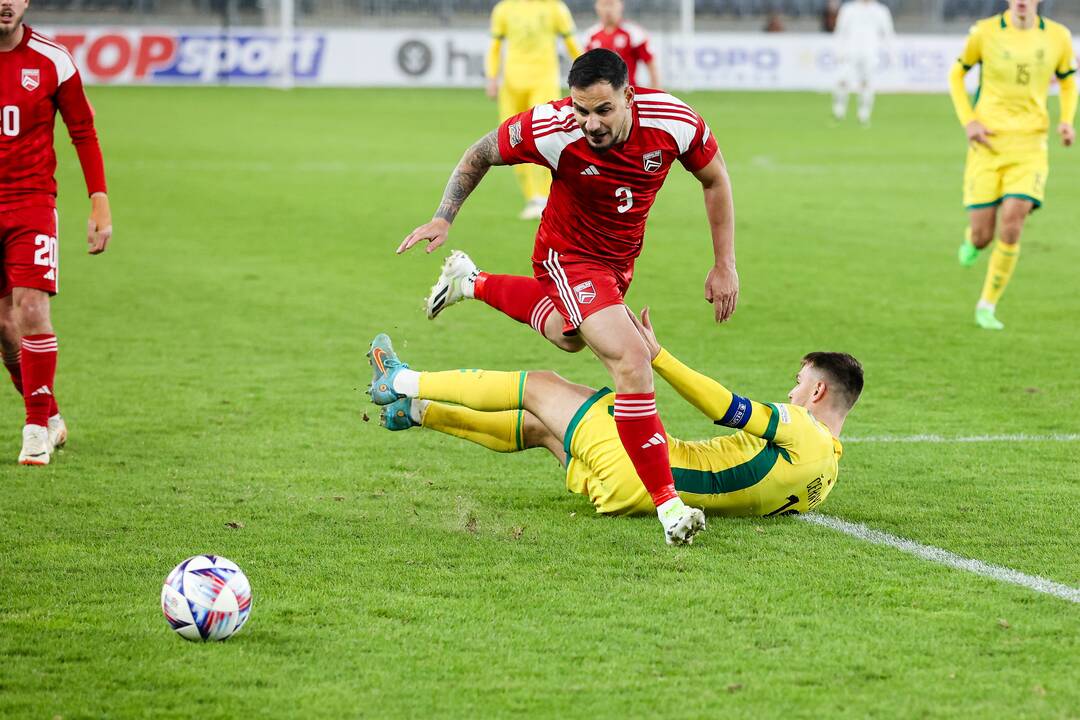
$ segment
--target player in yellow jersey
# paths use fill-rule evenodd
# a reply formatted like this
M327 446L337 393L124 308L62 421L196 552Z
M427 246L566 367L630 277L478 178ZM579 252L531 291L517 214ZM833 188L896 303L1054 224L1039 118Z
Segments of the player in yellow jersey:
M574 37L575 29L570 11L562 0L503 0L495 5L491 17L492 42L486 59L487 92L490 98L497 98L500 122L531 108L562 97L556 40L561 37L572 60L582 53ZM543 211L551 183L549 170L535 165L515 165L514 170L526 199L526 206L521 215L521 219L539 219ZM505 62L501 56L504 43L506 47Z
M1046 102L1053 77L1059 79L1061 107L1057 132L1066 148L1075 142L1074 117L1077 109L1076 58L1069 29L1038 15L1039 0L1009 0L1009 7L1003 13L977 22L971 29L965 48L949 75L951 96L960 122L965 128L969 143L964 179L964 203L969 212L970 225L958 255L962 266L974 265L979 252L997 237L974 318L981 328L999 330L1005 326L995 317L996 306L1014 271L1020 252L1020 238L1026 217L1043 203L1048 170L1047 139L1050 121ZM980 86L973 103L969 101L962 78L975 65L981 65Z
M655 371L714 423L738 429L735 434L690 442L657 434L650 443L668 443L676 488L685 503L704 509L706 513L729 516L762 516L807 512L822 502L835 485L842 448L838 436L864 385L859 361L844 353L811 353L804 357L786 404L763 404L735 395L721 384L685 366L657 343L646 307L636 324L651 352ZM599 513L616 515L654 512L654 506L622 446L613 420L613 392L570 383L552 372L498 372L479 370L417 373L398 361L386 336L378 336L372 346L375 383L404 397L384 407L381 422L392 431L421 426L466 439L502 453L544 446L566 466L566 489L589 497Z

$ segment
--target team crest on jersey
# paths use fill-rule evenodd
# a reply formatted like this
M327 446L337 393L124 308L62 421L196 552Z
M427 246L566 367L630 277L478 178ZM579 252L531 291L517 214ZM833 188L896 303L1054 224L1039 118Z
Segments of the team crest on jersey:
M521 122L519 121L509 125L509 138L512 149L522 142L521 126Z
M22 69L21 84L24 89L28 91L32 91L38 88L40 84L40 69Z
M644 170L648 172L657 172L662 166L662 150L656 150L643 154L642 158Z
M573 288L577 301L581 304L589 304L596 298L596 292L593 283L590 281L586 281L577 285Z

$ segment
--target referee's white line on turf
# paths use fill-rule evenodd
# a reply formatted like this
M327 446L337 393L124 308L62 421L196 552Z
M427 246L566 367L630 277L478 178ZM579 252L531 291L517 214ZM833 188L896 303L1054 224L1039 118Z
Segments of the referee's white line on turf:
M1059 433L1038 435L1020 434L979 435L950 437L934 434L900 435L886 435L843 438L843 443L982 443L1005 442L1080 442L1080 434L1067 434Z
M870 528L862 524L847 521L831 516L813 513L805 515L796 515L796 519L830 528L873 544L891 547L926 560L1000 581L1021 586L1075 603L1080 603L1080 589L1037 576L1028 575L1012 569L964 557L936 547L922 544Z

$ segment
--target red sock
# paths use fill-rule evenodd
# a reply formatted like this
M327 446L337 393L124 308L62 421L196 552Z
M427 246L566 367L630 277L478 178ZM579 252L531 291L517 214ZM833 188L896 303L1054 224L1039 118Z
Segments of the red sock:
M480 300L521 323L528 324L540 334L544 335L544 325L548 317L554 310L554 305L544 292L538 280L532 277L505 275L498 275L480 272L474 282L474 297Z
M654 392L636 394L616 393L614 407L614 418L620 439L638 474L657 507L677 496L671 471L665 431L656 410Z
M20 396L23 395L20 360L20 350L16 349L10 352L5 350L3 353L3 363L10 375L12 382Z
M26 424L46 426L51 409L55 408L53 389L57 357L57 343L55 334L26 335L22 339L21 362L24 397L26 412Z

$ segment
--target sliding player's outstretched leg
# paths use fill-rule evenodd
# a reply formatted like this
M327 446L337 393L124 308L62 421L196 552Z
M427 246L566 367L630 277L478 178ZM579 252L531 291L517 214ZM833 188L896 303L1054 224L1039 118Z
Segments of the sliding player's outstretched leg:
M408 368L407 364L402 362L393 349L390 338L384 332L374 338L367 354L368 360L373 372L372 382L367 391L374 403L381 406L386 406L401 398L406 397L404 392L396 391L394 383L397 375L403 370Z

